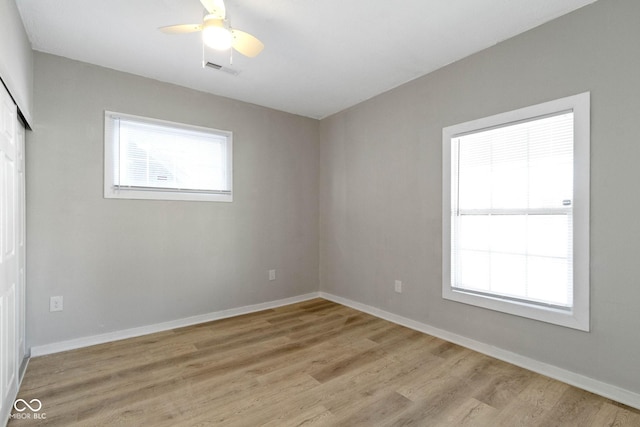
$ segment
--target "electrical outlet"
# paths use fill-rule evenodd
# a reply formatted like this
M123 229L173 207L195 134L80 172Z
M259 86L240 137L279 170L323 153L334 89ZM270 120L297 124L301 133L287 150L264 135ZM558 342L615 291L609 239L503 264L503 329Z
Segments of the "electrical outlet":
M270 270L269 271L269 281L274 281L276 278L276 270L274 269Z
M50 312L64 311L63 310L63 296L54 296L50 297Z
M402 282L399 280L395 280L395 286L394 284L395 292L398 293L402 293Z

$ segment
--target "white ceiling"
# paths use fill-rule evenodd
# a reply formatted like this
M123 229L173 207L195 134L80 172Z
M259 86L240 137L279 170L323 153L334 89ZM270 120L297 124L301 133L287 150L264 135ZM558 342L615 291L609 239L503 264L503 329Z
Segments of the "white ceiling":
M255 58L249 59L237 53L233 55L233 65L229 64L229 54L206 50L206 60L240 71L236 76L201 66L202 48L200 34L165 35L156 29L161 26L183 23L201 23L204 10L199 0L15 0L34 49L155 79L312 118L323 118L590 3L597 0L248 0L226 0L227 15L234 27L251 33L264 42L265 50Z

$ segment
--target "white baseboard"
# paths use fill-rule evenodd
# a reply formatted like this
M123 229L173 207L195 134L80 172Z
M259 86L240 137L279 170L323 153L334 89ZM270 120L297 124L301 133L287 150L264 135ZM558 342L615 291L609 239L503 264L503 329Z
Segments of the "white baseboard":
M39 346L35 346L31 348L31 357L35 357L55 353L126 339L188 326L260 311L297 303L319 297L319 293L315 292L307 294L279 300L209 313L175 320L152 325L144 326L97 335L78 338Z
M526 369L549 377L635 408L640 410L640 394L606 383L548 364L499 348L453 333L370 306L324 292L319 292L320 297L355 309L386 320L436 337Z

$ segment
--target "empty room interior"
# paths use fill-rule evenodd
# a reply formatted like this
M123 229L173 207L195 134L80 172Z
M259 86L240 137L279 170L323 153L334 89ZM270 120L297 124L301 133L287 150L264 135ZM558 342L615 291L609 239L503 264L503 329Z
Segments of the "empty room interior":
M0 0L0 413L0 425L27 425L422 426L640 426L640 190L640 3L636 0L409 0L405 1L115 0Z

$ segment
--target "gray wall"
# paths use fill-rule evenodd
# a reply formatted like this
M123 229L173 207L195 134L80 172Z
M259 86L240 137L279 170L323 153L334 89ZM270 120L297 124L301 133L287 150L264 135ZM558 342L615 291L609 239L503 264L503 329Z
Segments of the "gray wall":
M14 0L0 0L0 77L9 90L23 115L29 124L32 124L33 86L33 55L30 42L24 29L21 17Z
M300 295L318 290L318 121L300 117L38 52L35 56L35 112L37 119L33 132L28 135L27 171L28 346L32 346L136 327ZM234 131L234 203L120 200L103 198L103 110L109 110ZM49 296L64 295L64 312L48 313ZM277 281L268 281L268 269L277 269Z
M639 255L640 166L640 3L636 0L602 0L321 121L320 129L320 290L344 297L633 391L640 394L640 270ZM591 204L591 333L587 333L443 300L441 296L441 196L442 127L586 91L591 91L592 115ZM394 278L406 283L403 294L395 294L393 289Z

